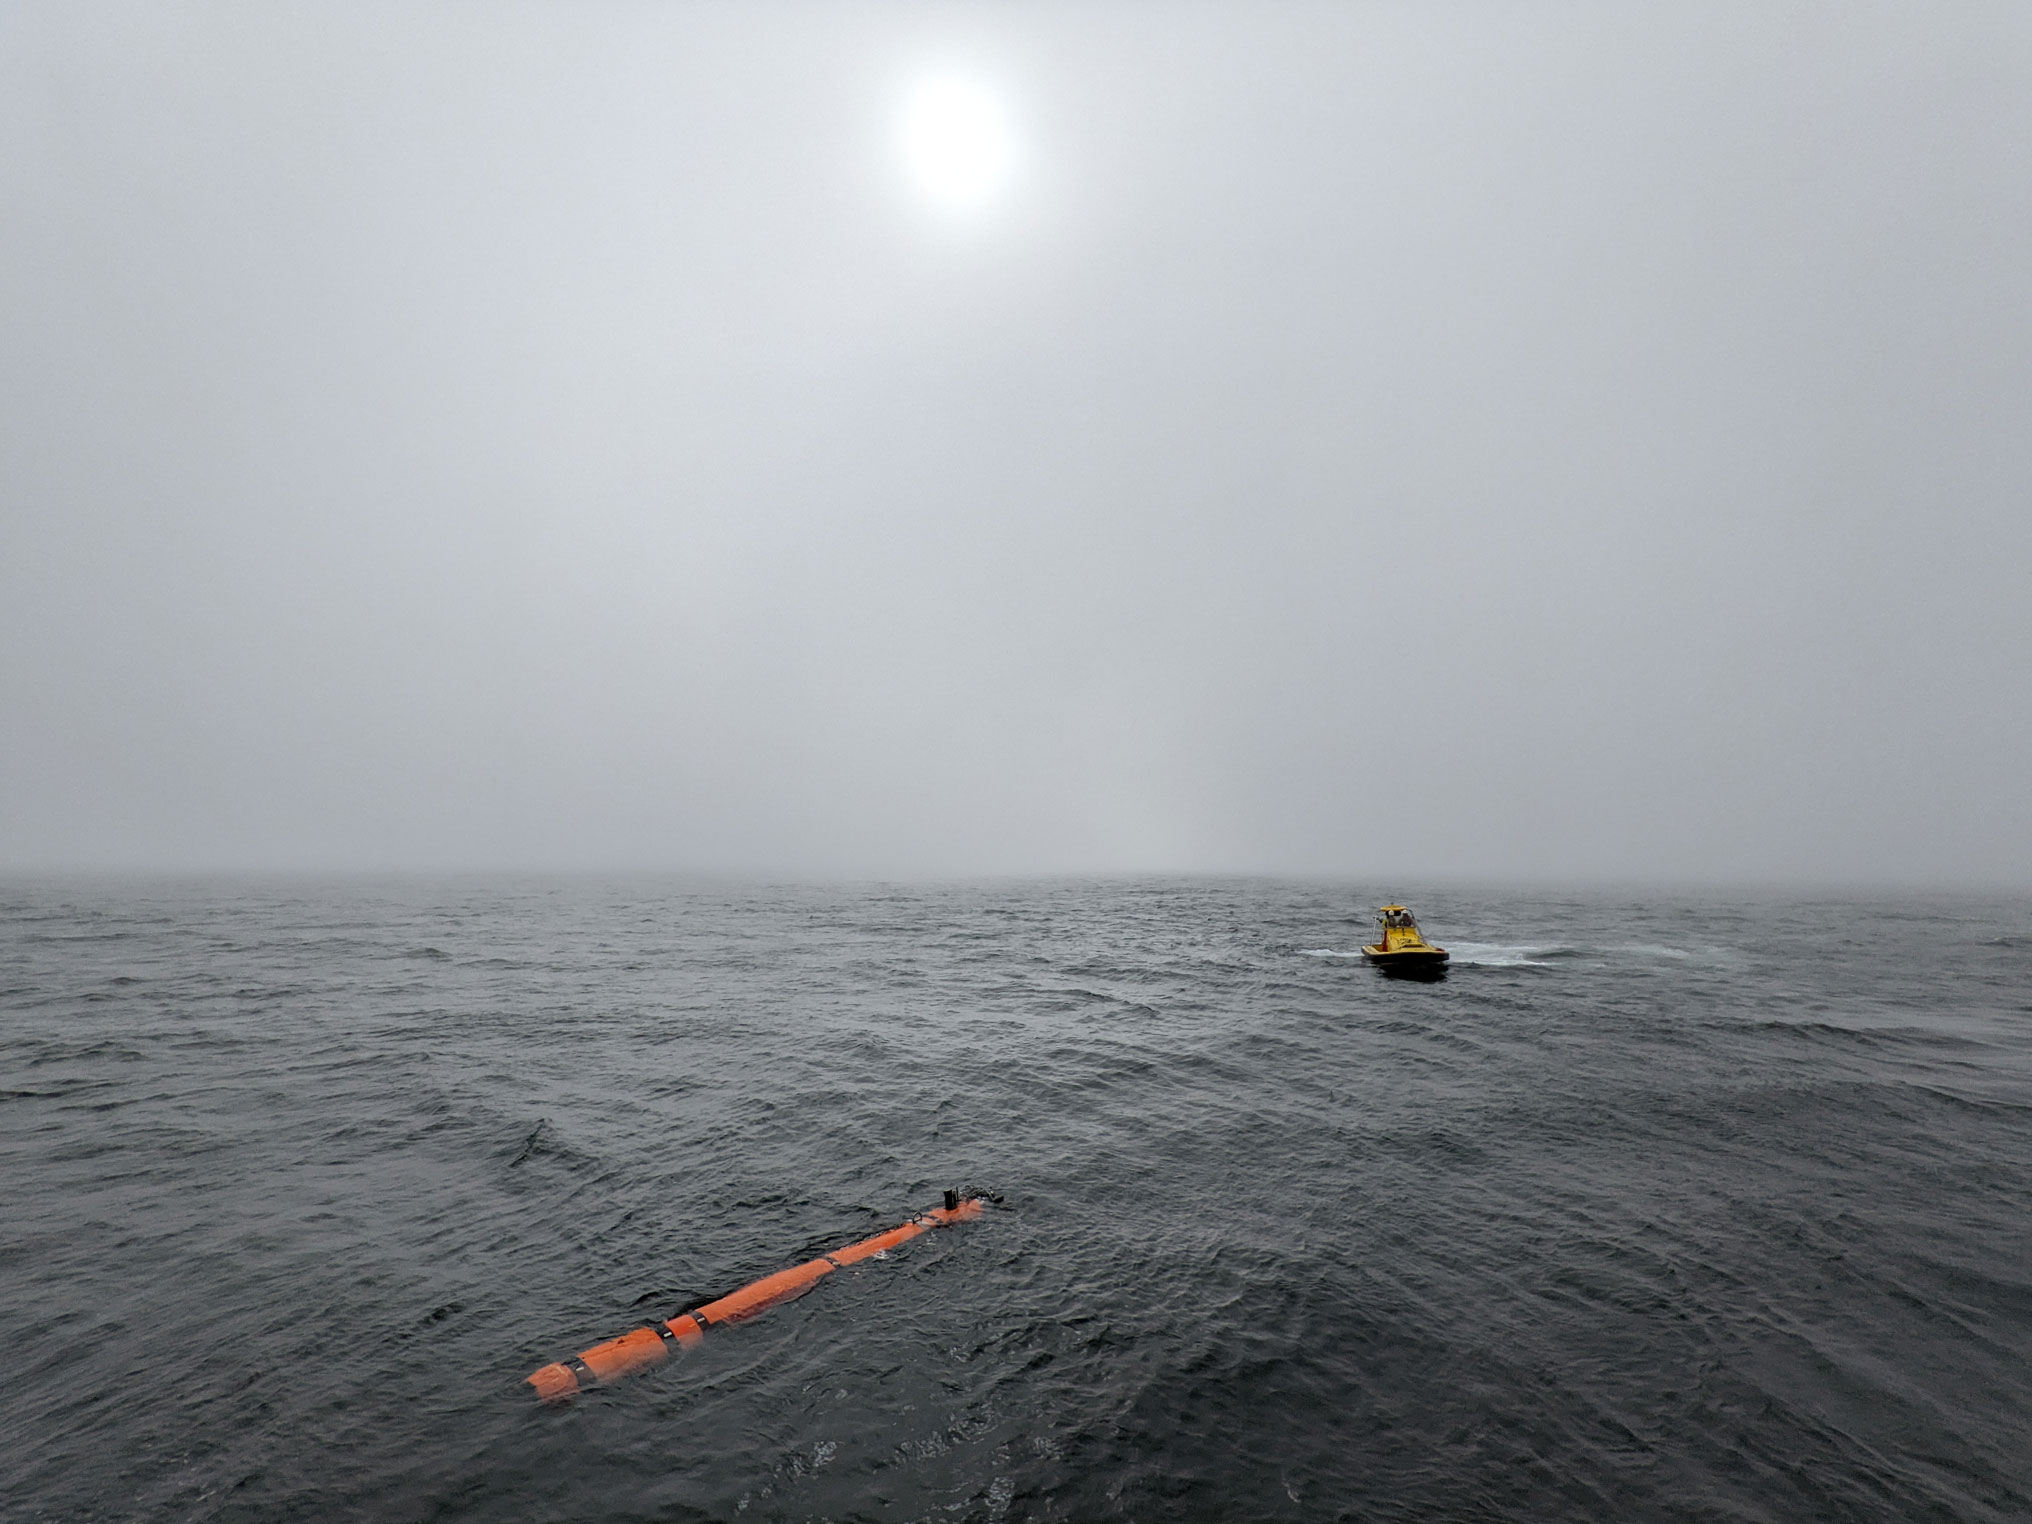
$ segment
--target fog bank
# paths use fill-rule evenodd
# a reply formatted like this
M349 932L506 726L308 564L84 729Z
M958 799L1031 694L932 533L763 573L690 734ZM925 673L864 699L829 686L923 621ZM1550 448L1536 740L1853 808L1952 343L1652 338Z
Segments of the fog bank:
M2032 11L2023 6L372 6L18 4L0 18L0 868L612 868L879 874L1143 870L2032 884L2032 299ZM961 211L928 203L895 142L907 92L930 73L976 79L1005 106L1017 153L993 197Z

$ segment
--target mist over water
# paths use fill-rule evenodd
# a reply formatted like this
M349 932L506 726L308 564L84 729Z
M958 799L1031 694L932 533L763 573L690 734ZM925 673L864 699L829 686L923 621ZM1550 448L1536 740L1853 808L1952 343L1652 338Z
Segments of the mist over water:
M1477 4L330 4L0 4L0 1386L0 1513L29 1520L1785 1520L2032 1517L2032 791L2032 303L2032 9L2017 1ZM1003 1202L566 1411L540 1411L522 1379L539 1365L893 1223L968 1185ZM1386 981L1359 960L1371 905L1401 896L1455 959L1443 983ZM1528 890L1527 883L1832 884L1844 894Z
M2032 901L1522 894L1460 887L1161 879L834 886L473 878L408 882L22 883L0 889L0 1159L10 1198L0 1280L9 1517L59 1519L1585 1519L2022 1519L2032 1490ZM932 1234L653 1371L549 1412L519 1383L537 1365L920 1211L950 1184L1004 1195L982 1222ZM1443 984L1384 980L1354 959L1372 903L1401 895L1457 963Z
M793 877L1162 871L2022 887L2032 883L2032 708L2018 699L2032 658L2032 310L2022 298L2032 225L2032 13L2021 2L1620 4L890 5L89 6L19 0L0 9L0 849L8 870L748 870ZM943 82L980 107L1009 160L963 216L926 191L904 128L923 87Z

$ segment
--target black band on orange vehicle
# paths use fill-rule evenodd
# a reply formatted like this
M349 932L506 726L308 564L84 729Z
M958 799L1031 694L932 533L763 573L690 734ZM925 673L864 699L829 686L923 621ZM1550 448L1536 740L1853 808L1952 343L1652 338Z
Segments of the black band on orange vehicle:
M598 1385L598 1378L579 1356L573 1355L556 1362L568 1368L578 1383L581 1389L588 1389Z

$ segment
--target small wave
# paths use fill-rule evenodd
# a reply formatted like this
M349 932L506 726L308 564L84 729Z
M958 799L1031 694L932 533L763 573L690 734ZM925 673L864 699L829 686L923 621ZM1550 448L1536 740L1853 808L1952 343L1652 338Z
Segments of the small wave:
M1489 944L1456 941L1447 944L1456 963L1501 967L1526 967L1549 966L1564 961L1611 955L1623 955L1679 961L1692 961L1705 956L1702 952L1656 944L1627 944L1595 949L1562 944Z
M1490 967L1550 967L1555 960L1576 956L1576 950L1565 946L1540 944L1488 944L1469 942L1453 942L1448 945L1452 960L1456 964Z

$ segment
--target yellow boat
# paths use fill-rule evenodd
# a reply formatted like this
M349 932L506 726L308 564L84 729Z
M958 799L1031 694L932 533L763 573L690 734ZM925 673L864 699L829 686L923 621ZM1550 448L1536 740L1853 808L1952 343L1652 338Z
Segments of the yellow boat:
M1379 943L1362 947L1362 954L1369 963L1385 970L1426 973L1442 972L1450 959L1447 951L1424 940L1410 912L1404 906L1392 904L1380 907L1377 917L1381 932Z

